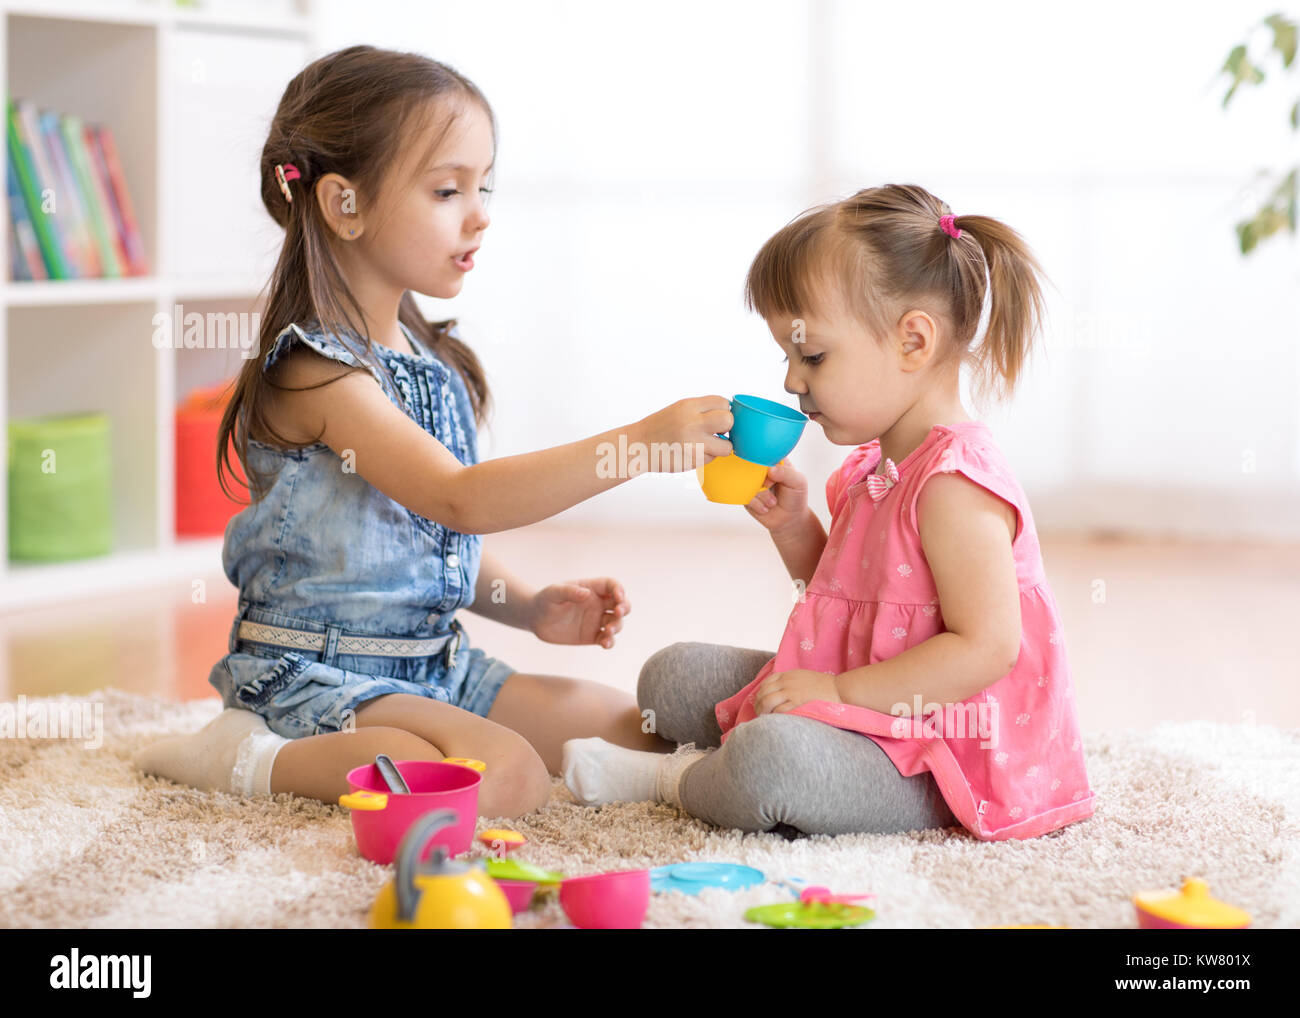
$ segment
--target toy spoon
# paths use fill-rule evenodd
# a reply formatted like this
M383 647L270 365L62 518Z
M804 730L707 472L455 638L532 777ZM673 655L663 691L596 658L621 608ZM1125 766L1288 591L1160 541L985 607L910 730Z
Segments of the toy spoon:
M409 788L394 762L385 754L378 754L375 760L375 764L381 776L391 792L399 794L410 794Z

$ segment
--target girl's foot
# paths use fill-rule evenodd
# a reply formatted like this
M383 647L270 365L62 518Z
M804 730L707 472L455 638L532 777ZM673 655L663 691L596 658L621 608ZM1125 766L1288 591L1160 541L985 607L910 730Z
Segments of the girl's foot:
M565 741L563 748L562 774L569 790L580 803L595 805L618 801L632 802L645 801L667 802L681 809L678 787L683 770L708 752L696 750L693 744L686 744L671 754L632 750L617 746L597 737Z
M206 791L225 791L247 796L270 795L271 770L276 754L289 740L271 731L261 715L253 711L235 708L225 710L196 733L161 740L139 751L132 759L138 770Z

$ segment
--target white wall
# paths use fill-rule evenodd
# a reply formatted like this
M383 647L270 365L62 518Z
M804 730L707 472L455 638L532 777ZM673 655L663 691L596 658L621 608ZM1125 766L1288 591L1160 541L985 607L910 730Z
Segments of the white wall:
M1294 297L1300 269L1293 240L1272 240L1247 261L1237 253L1233 223L1252 207L1247 192L1255 171L1300 161L1285 121L1298 74L1282 88L1246 89L1225 113L1218 71L1227 53L1275 4L1089 3L657 3L348 3L325 0L323 49L363 42L425 52L470 76L494 104L501 130L493 224L462 294L452 302L423 301L432 316L458 316L486 363L499 407L482 452L497 456L567 442L638 418L682 396L750 392L782 399L780 354L760 320L742 311L740 290L749 261L767 236L807 206L882 182L919 182L961 212L1001 217L1027 237L1054 283L1046 339L1012 404L986 414L1048 529L1077 502L1071 493L1105 484L1164 492L1234 498L1248 491L1300 495L1300 341ZM689 476L640 478L565 514L566 518L615 522L730 523L729 510L705 502ZM794 460L820 483L845 453L810 426ZM1253 519L1249 502L1234 525L1244 532L1292 524ZM1171 511L1156 498L1156 519Z

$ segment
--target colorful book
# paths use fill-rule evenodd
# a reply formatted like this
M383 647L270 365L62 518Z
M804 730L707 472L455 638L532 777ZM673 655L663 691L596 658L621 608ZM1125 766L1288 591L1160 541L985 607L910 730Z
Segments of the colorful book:
M67 238L74 246L83 277L99 277L104 274L93 236L88 211L85 206L83 192L74 175L69 156L65 149L57 115L48 111L39 114L39 124L50 159L52 168L60 181L59 201L67 226Z
M39 111L29 99L10 99L7 104L6 129L9 155L5 183L9 198L11 279L112 278L129 275L146 275L151 271L112 130L105 126L85 123L79 117Z
M40 178L29 147L26 143L16 102L10 99L7 107L6 130L9 151L14 157L16 175L38 242L48 277L52 279L70 279L70 270L63 256L61 237L51 215L45 214L42 209Z
M46 267L18 180L14 151L10 149L7 164L7 192L11 223L11 278L18 280L41 280L49 278Z
M143 242L126 183L113 133L107 126L87 125L84 133L93 157L97 156L102 163L111 186L108 190L123 228L123 240L131 275L148 275L149 265Z
M90 157L85 147L84 130L80 117L66 115L60 118L60 129L65 150L78 184L89 219L92 236L101 264L103 276L113 278L123 276L126 263L125 251L117 237L113 211L107 207L107 196L101 191L90 165Z
M23 281L30 280L31 276L26 266L25 260L17 240L17 234L15 230L9 230L9 253L10 279L17 281Z
M60 199L61 184L55 171L41 131L36 106L29 100L17 100L21 138L27 148L40 183L41 203L29 210L35 215L38 209L46 216L58 238L60 249L70 278L78 278L85 274L67 212L67 203ZM47 196L53 199L53 211L46 213L44 203Z

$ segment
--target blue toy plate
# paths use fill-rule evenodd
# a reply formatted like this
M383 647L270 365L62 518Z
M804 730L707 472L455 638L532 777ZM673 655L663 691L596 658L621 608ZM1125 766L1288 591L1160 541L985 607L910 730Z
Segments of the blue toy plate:
M765 882L766 877L762 872L754 868L732 863L679 863L651 869L651 887L654 892L674 891L687 894L695 894L705 887L717 887L734 891Z

